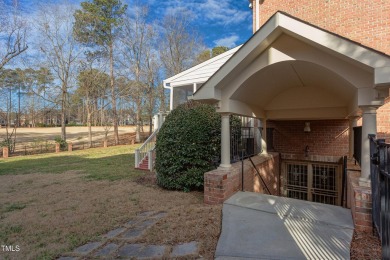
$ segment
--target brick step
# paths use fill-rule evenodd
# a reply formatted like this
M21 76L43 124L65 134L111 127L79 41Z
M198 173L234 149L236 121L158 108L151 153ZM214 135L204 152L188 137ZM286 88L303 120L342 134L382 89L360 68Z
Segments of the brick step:
M149 159L147 155L141 162L138 167L135 167L136 169L148 171L149 169L148 170L149 163Z
M149 171L148 167L146 166L141 166L135 169L141 170L148 171Z

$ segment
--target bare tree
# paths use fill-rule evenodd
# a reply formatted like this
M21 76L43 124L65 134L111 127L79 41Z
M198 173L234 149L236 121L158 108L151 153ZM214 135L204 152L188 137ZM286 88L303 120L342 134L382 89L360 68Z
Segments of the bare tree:
M193 65L200 48L204 49L203 45L196 32L191 26L190 21L190 15L185 10L182 12L178 12L171 14L169 14L163 19L161 27L163 28L161 36L159 52L161 60L165 70L166 77L169 77L178 74ZM160 97L161 101L160 110L164 110L165 99L164 90L161 86L160 91Z
M60 84L57 94L58 94L58 98L54 101L60 105L61 109L61 138L66 141L66 114L69 90L71 87L71 80L74 79L74 74L77 67L76 65L76 61L82 51L77 44L73 36L73 24L74 20L73 16L74 10L70 4L61 6L49 5L41 8L39 18L36 23L41 36L41 41L39 45L40 52L46 57L48 67L53 71L53 75L55 79L59 80Z
M160 64L156 53L154 53L152 46L148 46L146 53L146 78L148 87L146 93L146 108L149 119L149 133L152 133L152 127L153 115L155 111L157 98L158 98L158 93L157 88L159 80L159 74Z
M153 39L154 34L152 26L147 24L148 7L144 6L139 6L134 8L135 12L133 17L126 19L122 30L123 36L121 37L123 58L120 63L130 72L128 75L134 77L135 88L131 88L133 92L132 96L136 106L136 142L140 142L140 137L142 110L142 106L144 102L145 94L148 89L148 85L145 79L147 78L147 68L148 58L147 54L150 50L151 45L150 43Z
M13 59L28 49L27 40L26 42L27 34L27 26L25 21L18 15L17 10L17 5L11 6L7 6L5 2L1 0L0 5L0 65L0 70L8 63Z
M198 47L204 45L201 44L196 32L191 26L189 16L186 12L175 12L177 13L167 15L162 22L162 26L164 29L161 36L160 52L160 56L168 77L178 74L192 65L198 52Z
M89 146L92 147L92 128L91 130L92 122L92 115L98 112L97 105L99 94L102 90L107 89L110 83L110 79L108 75L102 71L93 68L91 61L79 74L78 79L78 83L79 87L76 92L79 96L83 98L87 114L87 123L89 135Z

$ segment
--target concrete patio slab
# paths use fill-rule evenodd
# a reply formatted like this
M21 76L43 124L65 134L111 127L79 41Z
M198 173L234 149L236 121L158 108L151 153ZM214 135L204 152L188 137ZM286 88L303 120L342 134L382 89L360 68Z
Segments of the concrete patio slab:
M223 215L222 232L216 250L216 259L344 259L350 259L350 245L353 233L353 224L350 211L340 207L261 194L238 192L225 202L223 206Z
M102 236L106 238L111 238L115 237L127 229L123 227L119 227L121 228L118 228L114 230L109 231L109 232L104 235Z
M194 255L197 253L198 249L198 243L195 241L191 242L177 245L173 248L171 255L171 257L176 257L190 255Z
M119 245L114 243L110 243L104 246L104 247L94 254L94 256L99 257L109 257L113 252L119 248Z

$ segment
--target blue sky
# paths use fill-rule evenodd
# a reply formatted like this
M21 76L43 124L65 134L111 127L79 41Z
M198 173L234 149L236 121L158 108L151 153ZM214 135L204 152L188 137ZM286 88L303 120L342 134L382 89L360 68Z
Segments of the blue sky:
M252 13L248 6L248 0L158 0L135 0L141 4L150 6L150 20L161 20L167 12L179 12L184 9L189 11L191 16L192 24L197 30L203 38L206 47L210 48L221 45L231 48L241 44L248 40L252 33ZM34 15L37 6L48 2L59 3L63 3L63 0L9 0L5 0L6 4L18 1L19 7L26 16ZM134 0L121 0L128 5L130 10L134 4ZM82 0L69 0L73 4L78 5Z

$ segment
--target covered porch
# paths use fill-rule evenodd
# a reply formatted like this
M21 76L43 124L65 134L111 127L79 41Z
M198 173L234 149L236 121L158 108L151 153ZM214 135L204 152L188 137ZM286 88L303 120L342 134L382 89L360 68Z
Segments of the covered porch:
M260 145L262 153L254 157L256 167L267 174L265 178L273 189L275 194L307 200L316 201L315 185L327 179L329 186L335 186L333 196L338 193L336 201L328 204L341 205L340 186L342 170L339 166L342 157L347 156L352 160L354 153L354 140L353 129L361 118L362 133L361 138L361 157L360 164L361 174L358 178L358 186L363 187L370 187L370 156L368 135L377 133L376 111L383 103L389 92L390 80L390 57L309 24L283 13L276 13L253 37L235 52L230 59L195 92L193 99L215 105L222 118L221 162L217 170L205 174L205 203L220 203L245 186L245 178L252 178L252 183L261 182L256 178L250 163L243 166L231 163L231 142L230 121L231 115L249 116L260 123L255 124L261 133ZM294 190L290 186L298 186L294 181L303 185ZM249 187L255 192L257 187Z

